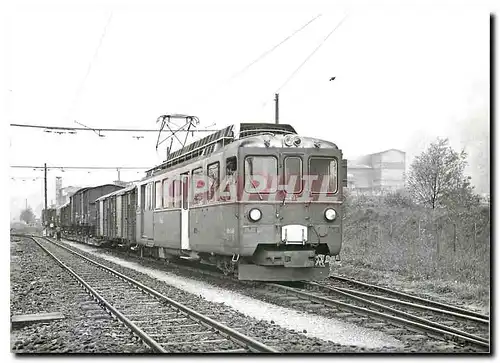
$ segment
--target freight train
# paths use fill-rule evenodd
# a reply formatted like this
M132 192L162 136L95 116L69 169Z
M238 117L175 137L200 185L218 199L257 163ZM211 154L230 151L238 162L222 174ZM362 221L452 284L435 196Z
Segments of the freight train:
M226 273L235 273L240 280L284 281L313 280L328 276L329 262L338 259L342 242L342 191L347 182L347 166L340 149L332 142L298 135L292 126L283 124L242 123L230 126L173 152L163 163L147 171L143 179L127 187L108 185L81 189L71 196L69 203L57 210L57 220L64 233L88 241L104 241L140 251L141 255L147 255L159 258L185 258L215 265Z

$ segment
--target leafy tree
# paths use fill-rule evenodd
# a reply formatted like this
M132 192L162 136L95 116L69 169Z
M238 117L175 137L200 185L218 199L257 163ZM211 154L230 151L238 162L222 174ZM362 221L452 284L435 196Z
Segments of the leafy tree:
M448 145L448 139L438 139L428 147L429 148L416 157L411 165L407 180L408 190L413 199L418 203L432 208L445 207L452 209L471 206L477 202L477 197L473 191L473 187L470 182L470 177L464 176L464 170L467 165L467 155L463 149L459 154Z
M26 224L30 224L34 222L35 220L35 216L33 212L29 206L28 208L22 211L20 215L20 219L26 223Z

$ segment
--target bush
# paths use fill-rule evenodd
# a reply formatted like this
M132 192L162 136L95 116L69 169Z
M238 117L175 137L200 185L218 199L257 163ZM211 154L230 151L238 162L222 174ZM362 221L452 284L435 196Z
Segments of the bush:
M343 241L342 260L355 264L362 264L378 270L398 272L416 278L424 279L437 278L485 285L489 284L490 270L490 213L489 206L450 211L442 210L434 210L412 205L401 195L394 194L384 198L350 197L345 204L345 216L343 228Z
M406 194L400 191L396 191L398 192L389 193L385 196L384 200L384 204L387 206L392 207L409 207L413 206L413 203L410 197Z

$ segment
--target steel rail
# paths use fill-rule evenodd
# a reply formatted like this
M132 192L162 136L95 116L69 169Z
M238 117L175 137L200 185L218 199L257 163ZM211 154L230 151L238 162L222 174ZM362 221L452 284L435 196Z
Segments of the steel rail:
M341 291L335 288L330 287L326 287L322 285L312 282L308 282L308 284L322 288L325 288L350 298L382 309L404 317L408 319L411 319L423 324L430 326L430 327L448 331L451 333L465 337L473 340L482 341L489 344L489 339L485 339L481 337L450 327L416 316L394 308L351 294L350 293Z
M431 306L427 306L406 301L396 299L387 297L363 292L349 289L318 284L322 288L329 289L333 289L344 292L363 297L390 302L423 310L427 311L431 311L443 314L468 320L486 324L489 324L489 320L481 319L473 316L456 313L441 309L435 308Z
M31 239L45 252L51 257L78 281L85 289L101 303L114 315L134 333L139 336L142 341L156 352L161 353L167 353L167 351L157 342L126 317L122 314L94 289L83 279L68 266L65 264L39 242L32 235Z
M210 318L199 313L184 305L137 281L123 274L89 258L65 246L55 242L45 237L46 240L74 254L88 262L97 266L109 272L138 287L144 291L164 301L185 313L195 320L210 328L215 329L221 334L235 341L241 345L246 345L252 352L267 353L279 353L279 351L264 344L235 330L224 325Z
M347 309L354 310L369 315L375 316L398 323L404 326L410 326L427 333L431 333L450 338L454 340L458 339L485 348L489 348L489 340L436 323L415 316L359 297L339 290L340 294L344 295L356 300L362 301L368 304L380 307L385 310L391 311L401 315L409 317L411 320L390 315L358 306L304 292L294 288L277 284L269 283L265 285L284 289L304 298L327 306L336 307L340 306ZM309 282L308 283L317 285L322 288L326 286ZM430 326L426 323L433 324L437 326ZM325 288L334 289L327 286ZM78 252L70 251L76 254ZM87 259L84 255L82 258Z
M489 348L489 341L479 337L460 331L453 331L442 325L434 323L436 326L428 325L426 320L374 302L347 293L339 292L355 300L361 301L370 305L379 307L387 311L394 312L407 318L395 316L347 303L321 296L316 295L309 292L305 292L298 289L278 284L268 283L267 285L285 290L309 300L332 307L343 307L347 309L357 311L369 315L378 317L407 326L413 327L427 333L432 333L460 340L485 348Z
M437 308L445 309L448 311L473 317L489 321L489 316L457 307L452 305L449 305L442 303L430 300L398 291L375 285L334 275L328 277L333 280L337 280L346 282L365 287L384 292L397 296L404 297L416 301L427 304L430 306Z

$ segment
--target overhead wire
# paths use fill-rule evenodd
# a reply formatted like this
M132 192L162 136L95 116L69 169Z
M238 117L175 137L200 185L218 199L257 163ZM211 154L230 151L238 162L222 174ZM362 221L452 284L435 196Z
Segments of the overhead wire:
M228 78L226 80L222 81L220 85L213 88L200 98L205 100L209 95L213 95L215 92L217 90L229 83L234 79L243 74L254 65L273 52L282 45L304 29L320 17L323 15L319 14L313 18L306 23L301 27L293 32L271 48L262 53L262 54L242 68L242 69L238 71Z
M150 169L152 166L145 167L131 166L57 166L47 165L47 170L52 169L67 169L69 170L74 169L76 170L80 169L89 170L118 170L116 169L125 170L133 170ZM9 167L13 168L36 169L40 169L42 170L46 167L41 166L17 165L12 165Z
M313 51L306 58L292 73L286 80L277 90L275 93L279 93L290 81L298 72L311 58L323 45L328 39L340 26L345 20L346 19L348 15L346 15L332 30Z
M295 31L284 39L282 41L263 53L258 57L247 65L242 69L231 76L228 80L228 82L242 74L255 64L271 53L283 44L305 28L320 17L322 16L322 14L318 14L317 16L310 20L300 28Z
M93 64L97 58L100 49L102 45L104 39L107 33L108 28L111 22L113 16L113 12L111 12L106 24L105 25L102 33L92 58L89 64L86 72L82 81L79 86L76 93L72 104L68 112L68 117L73 117L72 113L75 112L76 106L79 99L83 90L83 88L92 69Z
M37 128L52 130L80 131L89 131L94 132L98 131L103 132L158 132L158 129L146 129L112 128L96 128L74 127L67 127L53 126L41 125L19 124L10 124L11 127ZM212 129L193 129L188 132L215 132L220 130ZM172 130L178 132L186 132L188 131L181 129Z
M66 127L39 125L17 124L9 124L13 127L38 128L42 128L46 130L86 131L99 132L158 132L158 129L135 129L103 128L96 128ZM229 82L244 73L255 64L270 54L291 38L322 16L322 14L319 14L270 49L266 51L239 71L232 75L225 83ZM113 15L112 12L105 26L94 54L83 80L78 89L73 106L76 102L91 71L93 63L97 57ZM331 35L342 23L346 19L344 18L327 36L322 42L292 74L278 90L282 89L295 75L326 41ZM98 169L103 170L107 169L111 170L124 169L122 170L133 169L149 169L149 167L83 167L51 166L47 169ZM214 132L219 130L199 129L183 130L183 128L170 131L183 132ZM44 166L24 166L16 165L11 168L21 168L44 169Z
M23 177L11 176L10 179L15 181L16 180L29 181L33 181L37 180L44 179L44 177Z

